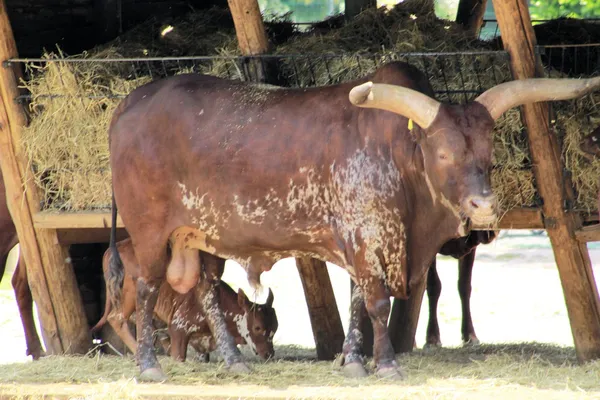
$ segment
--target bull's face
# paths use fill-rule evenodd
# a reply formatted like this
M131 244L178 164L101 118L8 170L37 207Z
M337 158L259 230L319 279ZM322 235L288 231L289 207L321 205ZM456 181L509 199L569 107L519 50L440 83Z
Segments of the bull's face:
M275 310L272 306L274 298L272 291L269 288L269 295L265 304L261 305L251 303L242 290L238 290L238 302L244 312L244 316L243 320L246 324L243 330L246 341L257 355L266 360L272 358L274 354L273 338L278 328L278 322Z
M417 129L419 142L423 156L425 173L425 183L429 188L434 201L452 209L463 222L468 218L476 225L492 225L497 219L497 202L491 188L490 176L491 168L493 121L484 107L478 103L472 103L466 106L457 106L441 105L437 116L427 129Z
M551 100L563 100L582 96L600 87L600 77L587 79L529 79L507 82L488 89L467 106L452 106L443 104L420 92L401 86L368 82L354 87L349 94L349 101L356 106L390 111L410 119L419 127L418 132L425 165L425 180L435 201L436 195L462 219L469 217L474 223L491 224L496 219L495 200L491 192L490 179L491 155L492 151L491 136L494 121L510 108L523 104Z

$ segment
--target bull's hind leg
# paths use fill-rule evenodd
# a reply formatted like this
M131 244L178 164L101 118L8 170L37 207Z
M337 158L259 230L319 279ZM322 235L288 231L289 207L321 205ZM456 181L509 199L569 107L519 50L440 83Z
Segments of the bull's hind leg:
M363 377L368 375L363 365L363 355L362 351L363 345L363 329L362 324L365 319L366 310L362 293L358 285L352 284L350 321L347 335L345 339L343 347L344 369L344 373L350 377Z
M160 287L164 280L167 260L166 241L162 246L154 241L142 241L134 241L135 253L141 268L141 276L136 283L136 312L137 348L136 357L141 372L140 379L152 381L163 381L167 379L157 359L154 349L153 332L154 328L153 321L153 315L159 292Z
M480 342L475 333L472 321L470 305L471 287L472 272L476 251L475 247L470 253L464 256L459 259L459 272L458 289L461 300L462 310L462 324L461 329L463 344L478 345Z

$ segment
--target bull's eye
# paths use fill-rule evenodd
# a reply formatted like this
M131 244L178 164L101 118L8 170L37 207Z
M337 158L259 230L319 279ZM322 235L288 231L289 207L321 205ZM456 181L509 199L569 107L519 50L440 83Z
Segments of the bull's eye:
M448 155L446 153L442 152L441 151L438 155L439 159L442 160L448 160Z
M262 329L258 326L255 326L254 329L255 332L260 332L261 330Z

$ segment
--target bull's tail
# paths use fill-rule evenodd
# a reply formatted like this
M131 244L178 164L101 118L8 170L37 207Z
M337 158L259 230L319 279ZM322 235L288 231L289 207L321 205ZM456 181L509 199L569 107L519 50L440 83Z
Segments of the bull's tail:
M107 297L111 297L113 307L117 308L121 301L121 295L124 279L124 268L116 243L117 215L117 208L113 190L112 199L112 210L111 223L110 242L109 246L110 252L108 270L106 274Z

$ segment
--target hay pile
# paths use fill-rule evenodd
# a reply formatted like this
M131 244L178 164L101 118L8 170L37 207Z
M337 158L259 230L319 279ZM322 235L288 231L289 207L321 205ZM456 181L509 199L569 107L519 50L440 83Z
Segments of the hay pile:
M120 99L106 98L117 93L123 94L149 80L142 70L123 70L121 65L109 63L76 63L52 62L37 71L26 85L33 95L32 109L35 115L25 133L25 145L35 173L36 182L46 193L45 210L89 210L110 208L110 172L108 164L107 128L113 109ZM401 52L437 52L491 50L497 48L498 42L484 42L470 38L453 22L438 20L433 11L433 2L426 0L406 0L388 12L382 8L365 11L347 24L339 15L316 25L311 31L300 34L283 21L268 25L275 55L295 54L301 56L279 60L278 68L291 85L321 85L340 82L363 76L385 60L398 59ZM126 56L239 55L231 18L227 11L212 9L203 14L193 13L178 21L150 21L109 44L75 57L109 58ZM529 152L518 109L508 111L497 123L494 136L495 167L492 180L503 209L536 205L538 198L530 165ZM600 163L591 164L581 157L577 145L580 138L592 130L588 116L600 118L600 107L595 106L600 99L589 96L576 101L560 103L557 107L556 129L563 143L563 157L573 177L577 194L576 206L592 210L596 208L597 183L600 176ZM427 72L435 90L484 89L511 79L507 60L485 56L462 56L453 58L437 58L400 57ZM219 59L174 69L169 73L191 71L244 79L237 60ZM310 54L346 54L317 62ZM164 37L159 34L161 27L171 24L175 28ZM450 95L439 99L463 102L463 96ZM86 100L83 94L98 97ZM49 94L63 96L50 99ZM47 57L60 58L60 54Z

